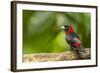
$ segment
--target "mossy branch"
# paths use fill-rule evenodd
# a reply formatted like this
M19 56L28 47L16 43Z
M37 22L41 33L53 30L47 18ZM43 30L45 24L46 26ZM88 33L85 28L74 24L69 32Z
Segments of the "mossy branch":
M86 50L86 53L81 53L80 55L75 52L71 51L68 51L60 53L45 53L31 54L25 54L23 57L23 62L41 62L54 61L63 61L67 60L65 61L70 60L75 60L86 59L90 59L90 49L88 48L84 49Z

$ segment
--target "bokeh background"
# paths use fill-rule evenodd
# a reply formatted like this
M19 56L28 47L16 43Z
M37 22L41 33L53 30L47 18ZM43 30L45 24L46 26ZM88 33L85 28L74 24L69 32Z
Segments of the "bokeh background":
M72 24L73 28L74 28L75 32L77 32L82 41L84 49L85 48L90 48L91 46L91 30L90 26L91 22L91 15L90 13L86 13L70 12L59 12L43 11L39 11L27 10L23 10L23 54L40 53L52 53L56 52L58 53L70 50L70 48L66 41L65 40L65 35L64 30L61 29L61 26L66 25Z

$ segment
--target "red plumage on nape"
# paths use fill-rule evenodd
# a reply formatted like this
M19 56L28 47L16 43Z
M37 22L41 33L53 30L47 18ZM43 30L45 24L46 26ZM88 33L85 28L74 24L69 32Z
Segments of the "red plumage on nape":
M71 24L69 27L68 34L74 32L74 30Z

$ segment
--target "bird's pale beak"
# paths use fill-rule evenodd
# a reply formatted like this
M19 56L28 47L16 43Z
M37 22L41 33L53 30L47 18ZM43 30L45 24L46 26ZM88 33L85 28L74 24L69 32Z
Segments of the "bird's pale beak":
M61 26L61 29L64 30L66 28L63 26Z

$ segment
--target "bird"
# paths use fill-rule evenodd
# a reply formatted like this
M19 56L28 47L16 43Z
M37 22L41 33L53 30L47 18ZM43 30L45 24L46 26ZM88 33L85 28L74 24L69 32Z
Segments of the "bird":
M71 24L69 25L64 25L65 39L66 41L69 45L71 49L71 50L75 51L80 54L81 53L85 52L85 50L84 50L82 42L78 34L78 33L75 32L72 25Z

